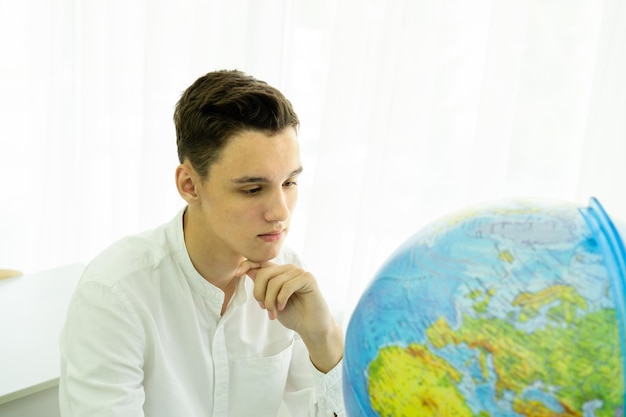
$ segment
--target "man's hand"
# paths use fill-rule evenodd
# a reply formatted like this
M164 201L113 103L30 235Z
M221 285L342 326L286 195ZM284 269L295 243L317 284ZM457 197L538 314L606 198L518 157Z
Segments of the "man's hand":
M270 319L278 319L282 325L297 332L302 338L309 351L312 362L321 372L328 372L339 362L343 354L343 334L341 329L335 322L313 275L299 267L290 264L278 265L270 262L258 263L244 260L237 270L238 275L246 274L252 278L254 283L253 295L261 307L267 310Z

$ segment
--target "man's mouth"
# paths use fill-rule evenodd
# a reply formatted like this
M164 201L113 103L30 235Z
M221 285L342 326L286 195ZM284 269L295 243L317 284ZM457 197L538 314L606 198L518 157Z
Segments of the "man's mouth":
M281 240L284 236L285 232L284 228L283 230L272 232L267 233L258 235L259 238L264 241L270 243L277 242Z

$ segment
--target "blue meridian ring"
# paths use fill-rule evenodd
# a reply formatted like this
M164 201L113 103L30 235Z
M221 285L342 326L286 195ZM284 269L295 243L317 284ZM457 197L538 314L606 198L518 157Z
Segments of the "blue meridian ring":
M615 301L618 319L621 328L620 335L624 384L626 388L626 307L625 303L626 293L626 250L618 231L604 209L595 197L591 197L589 203L589 207L585 209L579 209L590 229L603 249L604 261L609 273L609 278L614 289L615 293ZM625 391L623 405L626 409L626 393Z

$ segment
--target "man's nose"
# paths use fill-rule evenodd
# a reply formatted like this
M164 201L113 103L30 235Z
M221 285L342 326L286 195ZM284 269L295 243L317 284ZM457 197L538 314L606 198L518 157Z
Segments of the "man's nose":
M265 217L266 221L284 221L288 219L290 215L289 199L284 190L281 189L280 191L277 191L270 196L266 210Z

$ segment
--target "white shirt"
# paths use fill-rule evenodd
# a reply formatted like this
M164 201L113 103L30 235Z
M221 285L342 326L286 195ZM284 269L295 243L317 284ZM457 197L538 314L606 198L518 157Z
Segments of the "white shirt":
M179 417L276 416L283 400L292 416L344 416L341 375L341 363L327 374L320 373L311 363L305 345L296 333L269 319L252 296L252 281L247 277L242 277L224 315L220 315L225 293L206 281L193 267L184 243L181 211L172 221L152 231L124 239L108 248L88 265L73 296L61 338L61 372L59 396L62 416L67 417ZM294 253L284 248L275 262L300 264Z

